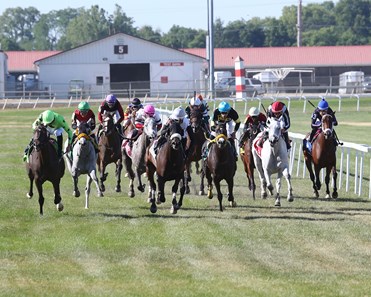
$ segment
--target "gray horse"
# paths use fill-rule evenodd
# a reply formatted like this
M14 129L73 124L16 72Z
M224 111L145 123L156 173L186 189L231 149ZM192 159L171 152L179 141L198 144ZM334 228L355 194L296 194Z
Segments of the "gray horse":
M96 168L97 154L95 151L92 141L88 135L87 131L83 125L86 125L86 123L81 123L79 127L79 131L76 142L73 147L72 156L72 160L68 157L68 153L64 155L68 168L72 176L74 184L74 189L73 194L76 198L80 196L80 192L78 188L78 179L79 175L83 174L87 174L87 179L85 191L85 209L89 209L89 197L91 184L93 180L97 189L97 193L98 197L103 197L103 194L99 186L99 185L96 173Z
M145 159L146 150L150 143L156 138L157 134L157 125L154 117L148 117L145 121L143 131L135 141L133 144L131 156L129 156L125 148L122 149L124 164L130 180L128 193L129 197L135 197L134 184L134 180L136 176L138 180L138 185L137 189L141 192L144 192L145 186L142 182L141 175L146 172Z

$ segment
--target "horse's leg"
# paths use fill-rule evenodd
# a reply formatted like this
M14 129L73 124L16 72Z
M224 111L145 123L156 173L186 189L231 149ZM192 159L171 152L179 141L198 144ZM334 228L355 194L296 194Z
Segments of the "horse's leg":
M326 169L325 181L326 187L326 197L324 198L331 198L330 193L329 185L330 179L330 175L332 167L333 166L327 166Z
M100 175L100 187L103 193L105 191L105 187L104 183L107 177L108 173L105 173L106 165L102 160L98 166Z
M180 209L182 205L183 201L183 199L185 191L185 181L184 176L181 180L180 194L180 198L178 204L177 203L177 208Z
M57 179L59 180L53 182L54 194L54 204L55 204L58 211L62 211L64 208L62 201L62 199L60 193L60 179Z
M214 178L214 182L217 193L218 200L219 202L219 208L222 213L223 210L222 201L223 197L220 187L220 180Z
M157 204L160 204L165 202L166 200L164 193L165 183L165 181L163 177L159 176L157 176L158 192L157 200Z
M335 164L332 168L332 173L333 185L333 189L332 198L336 199L338 198L337 185L337 175L336 166Z
M281 184L282 172L280 171L279 170L277 174L276 185L276 195L275 206L279 207L281 206L280 199L280 192Z
M138 180L138 185L137 189L141 192L143 193L145 190L145 184L142 183L142 179L140 170L139 166L137 167L136 168L136 176Z
M264 169L264 173L265 179L267 183L267 187L269 192L270 192L270 195L273 195L273 189L274 189L271 178L271 173L268 169Z
M87 178L85 190L85 209L88 209L89 207L89 197L91 188L91 184L93 179L91 177L89 173L87 176Z
M200 168L199 161L195 161L196 173L198 175L201 173Z
M233 192L234 182L233 177L227 179L228 189L228 200L231 207L236 207L237 205L236 200L235 202Z
M27 194L27 198L31 199L33 196L33 184L34 178L32 174L29 174L29 182L30 180L29 192Z
M208 168L206 168L206 173L205 173L207 181L208 187L208 191L207 196L210 200L211 199L213 198L213 194L212 189L213 189L212 178L211 174Z
M78 188L78 178L77 174L75 174L72 176L74 185L74 189L73 193L74 197L78 197L80 196L80 192Z
M154 180L154 176L155 168L152 164L147 164L146 170L147 174L147 177L150 184L150 188L148 200L150 200L147 202L151 203L151 205L150 209L151 213L155 213L157 212L156 197L155 199L156 191L156 184Z
M99 185L98 180L96 173L96 169L92 169L94 170L91 170L89 174L91 178L94 182L97 190L97 196L99 197L103 197L103 194Z
M39 197L39 201L38 199L40 210L40 215L43 215L43 209L44 199L43 192L42 183L37 177L35 181L35 183L38 191Z
M174 183L172 187L172 204L171 211L169 211L173 214L176 214L178 209L179 209L177 204L176 195L179 185L180 180L183 180L184 178L184 177L180 179L179 178L175 179Z
M308 157L306 152L304 152L305 163L310 176L310 178L312 182L313 191L316 198L320 197L316 186L315 180L315 176L313 172L312 164L312 160L310 156L309 155Z
M261 194L261 198L264 199L268 198L267 197L267 193L266 189L267 185L262 167L262 163L260 158L257 156L253 159L256 160L256 169L257 169L260 181Z
M134 186L134 182L135 174L132 168L132 159L128 156L125 155L123 158L123 162L125 167L125 169L130 180L129 183L129 189L128 196L130 197L134 197L135 195ZM123 154L125 154L124 152Z
M205 195L204 186L204 181L205 175L203 165L202 168L200 172L200 188L199 193L200 197L201 195Z
M282 173L286 180L288 189L287 200L287 201L291 202L295 201L294 200L292 192L291 175L289 173L288 167L286 167L283 171Z
M188 194L190 193L189 182L191 181L191 177L190 172L191 162L187 160L185 167L186 168L184 172L185 178L186 187L185 191L187 195Z
M319 175L321 168L318 167L320 166L314 166L315 168L314 167L315 175L315 179L316 189L319 191L321 188L321 184L320 180Z
M115 191L117 192L121 192L121 172L123 167L121 158L116 163L116 169L115 174L117 183L116 184Z

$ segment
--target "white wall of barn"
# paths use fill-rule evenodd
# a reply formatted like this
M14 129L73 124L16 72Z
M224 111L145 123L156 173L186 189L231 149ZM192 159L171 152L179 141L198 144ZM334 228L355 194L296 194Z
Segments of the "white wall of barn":
M44 59L37 62L39 69L39 80L46 86L52 86L52 90L63 93L68 91L61 86L68 86L69 80L82 79L92 93L102 90L102 85L96 86L96 76L103 76L103 85L109 88L110 80L110 64L119 64L150 63L151 94L153 92L168 90L197 89L199 88L200 73L206 65L206 61L202 58L163 46L138 38L123 34L117 34L111 36ZM128 53L119 55L114 53L114 45L128 45Z

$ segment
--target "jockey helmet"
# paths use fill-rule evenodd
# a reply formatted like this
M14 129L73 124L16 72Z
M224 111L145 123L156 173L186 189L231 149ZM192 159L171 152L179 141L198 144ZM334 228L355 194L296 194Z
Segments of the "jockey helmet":
M42 116L42 120L43 124L47 125L53 122L55 118L55 114L51 110L47 110L43 112Z
M198 94L197 97L200 101L203 101L203 96L200 94Z
M190 105L193 106L200 106L202 104L200 99L198 98L192 98L190 102Z
M133 107L140 107L141 103L141 102L139 98L134 98L131 103Z
M144 110L145 114L146 114L151 117L155 114L155 107L152 105L146 105L144 108Z
M257 117L260 113L259 109L255 107L251 107L249 111L249 116L253 117Z
M273 103L272 104L272 112L275 113L279 113L283 112L284 104L281 102L277 101Z
M83 101L79 103L78 108L80 111L86 111L90 110L90 107L88 102Z
M180 120L184 118L186 114L184 109L182 107L178 107L175 109L174 110L170 116L171 119L176 120Z
M109 106L113 106L116 103L117 99L113 94L110 94L106 96L105 101Z
M218 109L221 113L227 113L229 112L231 108L228 102L223 101L219 104Z
M327 110L329 106L327 101L323 98L319 103L318 105L318 109L321 110Z

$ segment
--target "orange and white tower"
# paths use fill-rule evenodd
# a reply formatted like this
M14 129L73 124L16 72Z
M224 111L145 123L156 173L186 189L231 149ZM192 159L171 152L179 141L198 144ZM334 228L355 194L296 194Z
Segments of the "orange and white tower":
M246 96L245 76L244 61L240 56L237 56L236 60L235 58L235 76L236 94L236 98L245 98Z

